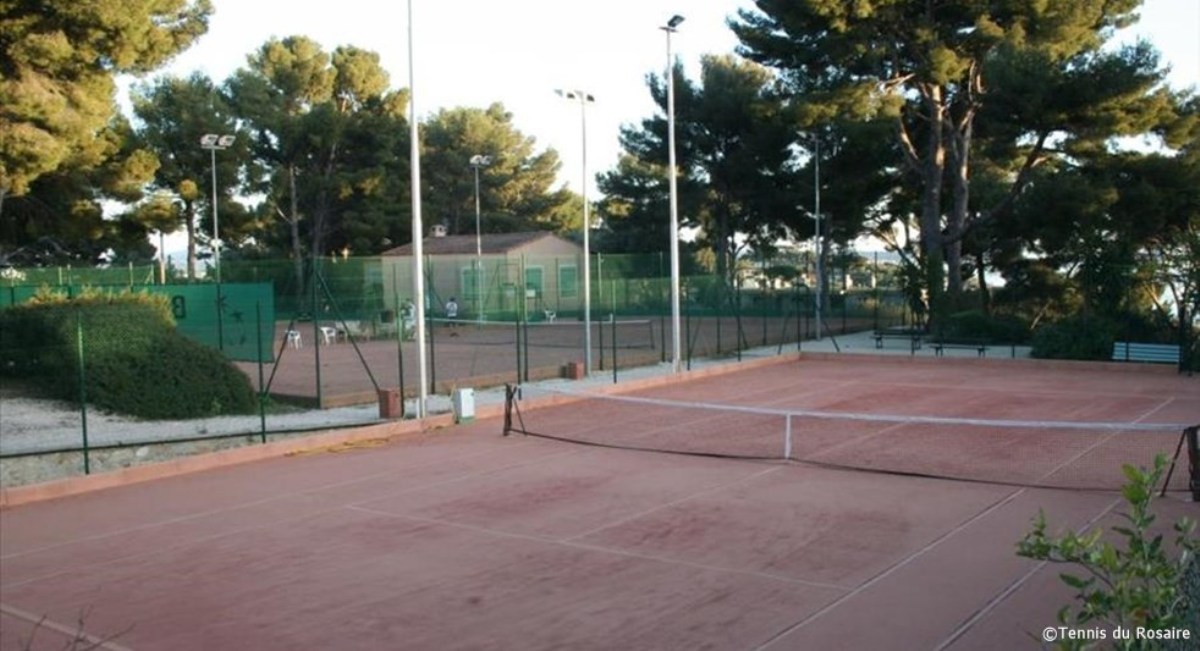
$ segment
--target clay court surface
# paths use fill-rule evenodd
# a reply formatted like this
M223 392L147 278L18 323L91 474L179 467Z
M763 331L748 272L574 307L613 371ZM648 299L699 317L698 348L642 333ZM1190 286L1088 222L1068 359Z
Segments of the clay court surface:
M1040 508L1055 528L1114 524L1120 501L1115 492L1046 489L875 473L793 462L734 460L597 448L524 436L502 437L498 418L401 438L232 466L11 508L0 512L0 649L60 649L76 628L116 649L1039 649L1039 634L1071 596L1057 581L1058 569L1018 558L1013 550ZM803 355L745 370L641 390L640 396L777 408L1002 419L1183 423L1200 422L1200 380L1167 372L1101 365ZM1086 484L1103 480L1109 458L1140 454L1146 443L1124 443L1121 432L1067 433L992 432L961 437L936 429L938 456L929 468L1032 482L1051 476ZM869 422L796 428L796 444L805 455L881 467L928 453L918 427L907 435ZM631 436L667 426L640 420L636 409L587 402L528 411L564 434L607 428ZM699 430L752 437L750 420L700 413L665 430L672 437ZM1197 512L1180 491L1159 502L1162 522Z

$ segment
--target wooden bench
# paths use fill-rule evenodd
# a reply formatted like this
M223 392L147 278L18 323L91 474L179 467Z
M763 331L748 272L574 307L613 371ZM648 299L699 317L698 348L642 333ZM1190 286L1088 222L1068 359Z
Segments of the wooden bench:
M982 340L965 340L949 341L935 340L933 345L936 356L943 356L944 349L970 349L977 350L977 357L985 357L990 342Z
M921 348L922 342L922 332L918 330L908 329L888 329L886 330L876 330L873 335L876 349L884 349L884 339L904 339L910 341L911 350L915 351Z
M1115 342L1113 346L1112 361L1118 361L1171 364L1178 365L1180 361L1180 349L1178 345L1168 344L1137 343L1127 342Z

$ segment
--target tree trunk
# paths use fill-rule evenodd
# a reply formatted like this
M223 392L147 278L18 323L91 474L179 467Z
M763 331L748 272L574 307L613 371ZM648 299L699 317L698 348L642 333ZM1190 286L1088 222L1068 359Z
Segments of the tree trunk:
M986 283L986 269L985 265L986 261L983 253L978 253L976 257L976 268L977 278L980 289L980 299L979 304L984 313L990 315L991 313L991 296L990 291Z
M291 202L289 219L296 285L297 290L303 295L304 284L303 255L299 227L298 205L295 166L290 164L288 168L289 180L290 203Z
M924 88L924 100L929 127L925 156L920 169L923 183L921 222L921 243L925 256L925 269L930 311L928 317L931 325L936 325L944 311L944 261L941 202L946 152L942 128L945 114L942 91L939 86L931 84Z
M948 237L945 242L946 256L948 271L948 292L952 300L957 300L963 294L962 259L962 237L966 228L970 194L969 163L969 152L971 137L971 128L969 124L961 131L949 124L949 134L952 140L951 153L951 166L953 199L946 229Z
M338 151L336 145L329 152L329 157L324 166L320 189L317 195L316 205L310 216L311 226L311 237L312 247L310 253L314 259L325 254L325 243L330 212L329 185L333 180L336 169L335 161Z
M716 272L722 283L731 285L731 267L729 263L729 239L728 230L729 216L726 208L723 204L718 211L716 242Z

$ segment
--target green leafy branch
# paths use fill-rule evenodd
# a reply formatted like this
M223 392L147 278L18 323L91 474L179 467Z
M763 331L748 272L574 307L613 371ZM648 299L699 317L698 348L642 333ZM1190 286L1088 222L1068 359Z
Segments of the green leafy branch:
M1162 534L1151 533L1156 518L1151 509L1155 489L1162 477L1168 461L1159 454L1151 470L1128 465L1122 466L1127 482L1121 492L1129 508L1121 516L1124 522L1110 530L1118 536L1105 537L1100 528L1086 533L1065 532L1054 538L1048 535L1045 513L1039 512L1032 529L1018 544L1017 555L1051 563L1076 565L1082 572L1060 574L1061 581L1076 591L1074 601L1058 611L1058 622L1065 626L1103 625L1128 631L1140 628L1156 630L1191 628L1193 636L1200 634L1195 594L1189 595L1184 589L1185 578L1194 571L1200 539L1195 536L1196 522L1186 516L1174 524L1174 545L1166 545ZM1117 649L1160 649L1161 642L1134 637L1129 640L1113 640ZM1092 642L1079 640L1061 640L1059 646L1066 649L1088 648ZM1112 537L1124 544L1114 544Z

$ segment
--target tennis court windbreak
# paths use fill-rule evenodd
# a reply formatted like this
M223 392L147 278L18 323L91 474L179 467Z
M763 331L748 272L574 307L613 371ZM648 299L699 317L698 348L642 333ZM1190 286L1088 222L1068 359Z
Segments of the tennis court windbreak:
M1165 480L1165 491L1195 491L1200 482L1197 466L1196 427L1178 423L993 420L984 419L769 408L671 400L630 395L587 393L543 386L523 385L507 388L504 433L526 435L600 447L721 458L801 462L826 467L1017 486L1093 490L1119 490L1126 480L1121 468L1126 463L1150 468L1158 454L1177 460L1179 465Z

